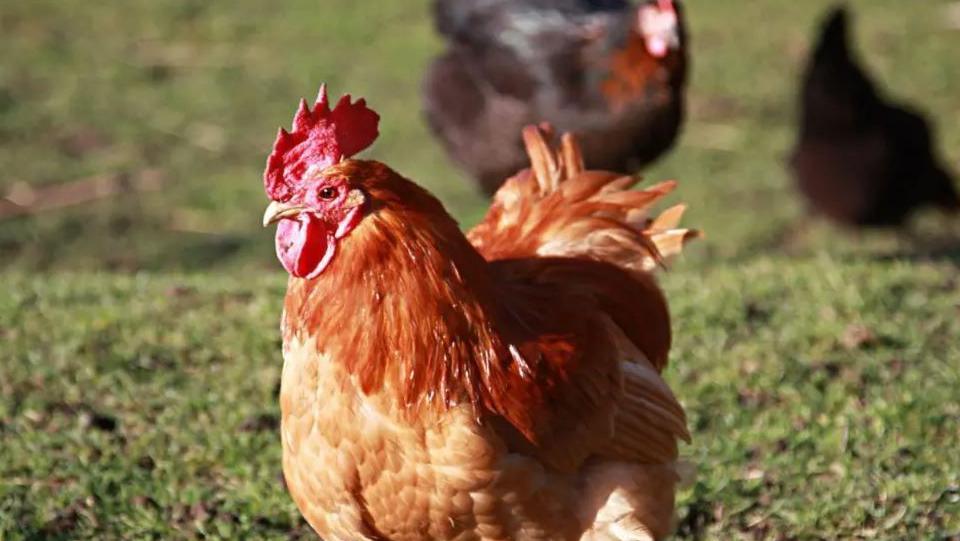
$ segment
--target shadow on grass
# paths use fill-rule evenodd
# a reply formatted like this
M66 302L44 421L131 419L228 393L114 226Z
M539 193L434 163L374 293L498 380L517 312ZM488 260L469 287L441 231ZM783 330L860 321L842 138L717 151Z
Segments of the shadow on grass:
M905 248L886 253L875 254L870 258L876 261L890 261L905 260L913 262L926 262L949 263L960 268L960 239L939 239L935 241L919 244L913 249Z

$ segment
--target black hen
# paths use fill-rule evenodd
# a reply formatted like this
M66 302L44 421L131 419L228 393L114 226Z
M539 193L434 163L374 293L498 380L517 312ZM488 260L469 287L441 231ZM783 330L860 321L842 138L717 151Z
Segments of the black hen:
M819 42L807 66L800 103L800 134L790 162L800 191L808 198L814 210L840 223L855 226L900 226L916 208L930 205L953 211L960 209L960 199L947 172L942 168L934 154L931 130L926 120L916 112L886 100L860 67L848 44L848 14L842 6L831 13L824 24Z
M448 151L479 183L485 192L493 193L504 180L528 164L520 134L524 126L549 121L558 131L577 133L589 169L634 170L658 157L672 145L681 127L687 67L686 39L680 7L675 0L648 0L637 5L620 0L437 0L435 7L436 28L449 42L448 50L432 64L424 80L424 104L427 120Z

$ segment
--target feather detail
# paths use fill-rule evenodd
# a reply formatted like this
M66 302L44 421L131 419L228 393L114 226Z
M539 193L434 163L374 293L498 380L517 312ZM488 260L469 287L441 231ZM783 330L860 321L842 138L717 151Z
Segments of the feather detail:
M677 227L684 207L672 207L657 217L650 217L650 207L676 188L676 181L665 181L641 190L630 190L640 179L608 172L584 171L582 155L575 139L569 134L565 134L558 149L552 150L548 144L549 131L537 126L528 126L522 134L532 166L509 179L497 193L490 210L482 222L468 233L468 238L487 259L511 258L535 255L546 256L584 257L608 262L633 271L650 271L662 264L664 258L680 254L685 243L699 236L698 231Z

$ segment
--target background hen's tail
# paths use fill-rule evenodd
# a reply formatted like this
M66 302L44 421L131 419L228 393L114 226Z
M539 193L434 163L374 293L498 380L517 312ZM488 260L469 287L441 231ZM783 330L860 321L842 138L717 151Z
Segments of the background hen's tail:
M699 236L698 231L678 227L685 205L676 205L653 217L649 213L651 206L675 188L676 181L665 181L642 190L631 190L640 178L604 171L586 171L578 144L572 134L563 134L559 148L552 149L548 143L552 135L549 126L528 126L522 134L532 166L509 179L498 191L484 220L467 234L471 242L488 260L535 256L583 257L608 262L631 270L649 271L662 264L664 259L679 253L687 241Z
M938 170L931 181L933 194L932 199L936 205L940 207L945 212L952 214L960 213L960 195L950 175L942 170Z

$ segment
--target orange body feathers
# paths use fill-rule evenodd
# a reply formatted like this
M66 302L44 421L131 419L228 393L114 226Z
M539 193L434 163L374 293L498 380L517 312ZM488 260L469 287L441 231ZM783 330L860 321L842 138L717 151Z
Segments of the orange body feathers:
M524 133L533 167L510 179L498 194L487 218L465 237L433 196L378 162L349 159L323 169L305 181L321 198L272 206L265 221L289 220L305 213L339 233L338 222L349 232L324 239L335 253L322 271L309 278L290 277L282 324L284 363L281 392L283 463L288 488L307 520L325 540L625 540L662 538L671 530L678 440L688 439L683 410L659 374L666 364L671 338L667 303L649 272L696 233L676 228L683 207L674 207L655 219L647 218L647 207L671 190L672 183L632 192L633 178L584 170L575 141L566 137L559 152L550 148L543 132L532 127ZM362 214L344 223L345 208Z

